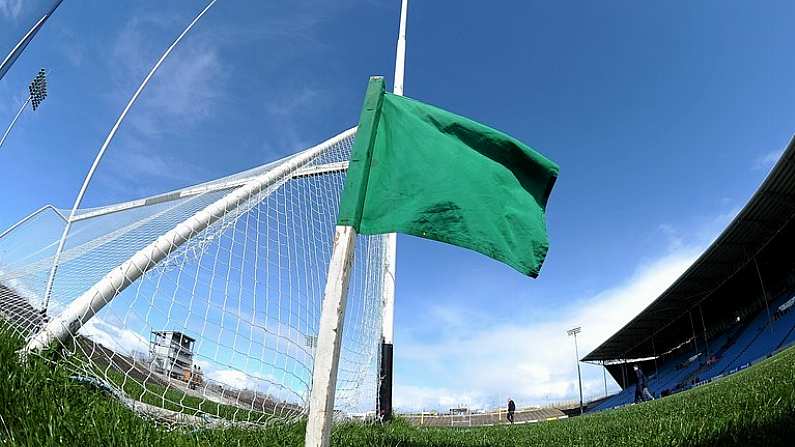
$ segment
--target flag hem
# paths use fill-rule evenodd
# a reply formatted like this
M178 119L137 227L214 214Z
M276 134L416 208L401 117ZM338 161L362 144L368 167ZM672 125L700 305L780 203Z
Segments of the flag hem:
M406 234L425 239L429 239L471 250L491 258L511 267L523 274L534 278L538 277L549 249L549 245L548 241L544 241L543 247L538 247L543 250L543 253L535 252L542 255L538 266L534 267L516 262L503 255L493 251L468 239L462 238L453 238L433 232L423 231L410 226L396 225L393 226L362 226L358 234L365 235L373 235L391 233L393 232Z

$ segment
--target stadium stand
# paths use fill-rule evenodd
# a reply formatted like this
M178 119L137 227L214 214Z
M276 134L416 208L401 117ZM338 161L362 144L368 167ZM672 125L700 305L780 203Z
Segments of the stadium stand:
M623 390L589 405L586 411L593 412L630 404L634 401L635 387L632 366L638 364L648 375L650 391L658 398L700 385L743 369L795 343L795 260L789 248L795 241L795 138L751 199L730 224L685 273L636 317L581 360L603 365Z
M657 371L651 376L649 385L652 392L657 397L671 394L737 371L771 355L777 351L795 342L792 336L795 331L795 311L787 310L769 322L766 312L762 311L747 324L739 325L737 336L733 337L728 334L723 334L712 339L709 344L718 350L705 360L703 353L694 354L690 350L666 359ZM634 385L630 385L620 392L588 408L590 412L631 404L634 400ZM773 304L780 304L783 300L778 300Z

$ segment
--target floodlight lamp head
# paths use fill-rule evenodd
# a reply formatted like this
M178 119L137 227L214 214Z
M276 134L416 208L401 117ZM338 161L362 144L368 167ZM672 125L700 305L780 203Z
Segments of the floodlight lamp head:
M30 98L32 103L32 107L34 111L36 110L47 96L46 74L44 69L42 68L36 76L29 86Z
M575 328L566 331L569 336L575 336L579 333L581 332L581 327L575 327Z

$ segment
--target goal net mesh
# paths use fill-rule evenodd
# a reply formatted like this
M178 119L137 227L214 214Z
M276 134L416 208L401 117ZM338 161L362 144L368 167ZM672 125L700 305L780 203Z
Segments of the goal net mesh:
M77 377L107 387L129 405L159 419L190 422L197 420L261 424L274 420L292 420L307 413L321 307L339 203L355 131L350 131L301 153L230 177L137 201L78 211L58 263L49 299L45 289L68 213L47 206L0 235L0 316L21 336L29 341L79 297L131 257L201 211L270 173L281 172L273 181L227 209L207 228L191 233L186 242L169 247L169 254L154 264L92 317L84 320L78 334L62 344L66 361ZM347 304L335 406L342 414L368 412L374 408L381 323L381 293L385 241L383 236L358 236Z

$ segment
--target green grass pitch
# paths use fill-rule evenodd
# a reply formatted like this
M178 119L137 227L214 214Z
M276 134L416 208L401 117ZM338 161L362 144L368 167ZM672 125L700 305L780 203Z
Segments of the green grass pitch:
M795 445L795 347L737 374L708 385L656 401L588 416L535 424L476 428L414 428L399 419L388 425L340 424L334 428L332 445L337 446L399 446L403 447L461 446L716 446ZM20 339L0 330L0 446L298 446L303 446L304 424L274 425L262 429L170 430L141 418L101 392L70 380L68 370L34 358L27 367L21 366L15 352L21 345Z

